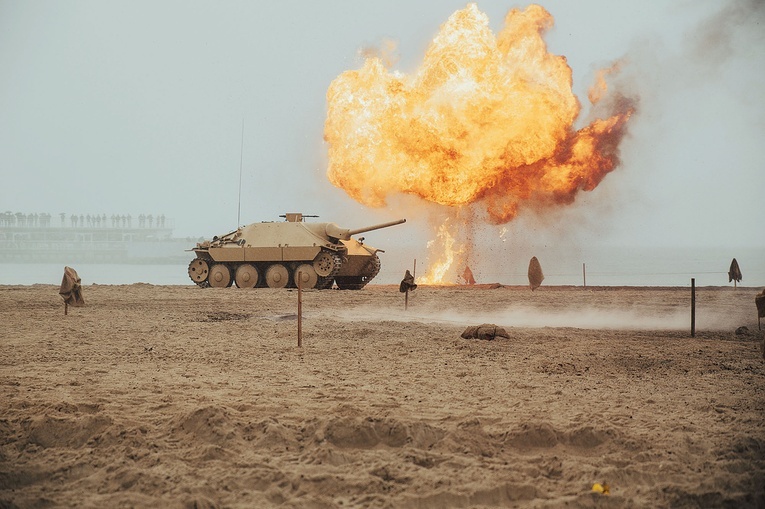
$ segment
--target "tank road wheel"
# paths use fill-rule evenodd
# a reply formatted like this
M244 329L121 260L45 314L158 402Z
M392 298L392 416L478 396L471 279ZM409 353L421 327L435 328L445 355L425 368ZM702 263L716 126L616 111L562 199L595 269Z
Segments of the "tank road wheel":
M315 287L318 281L318 276L311 264L302 264L294 269L293 278L297 287L298 281L298 274L300 274L301 280L301 287L304 289L311 289Z
M283 288L289 283L289 271L283 264L274 264L269 266L265 273L265 277L266 283L269 288Z
M336 260L337 256L330 252L326 251L321 251L313 261L313 267L317 275L321 277L326 277L333 273L339 266Z
M205 287L209 286L209 282L207 280L209 272L209 267L207 261L197 258L190 262L188 269L188 273L190 278L193 282L201 287Z
M228 266L221 264L216 264L211 267L209 275L209 283L211 287L220 288L230 287L232 282L231 272Z
M252 264L242 264L236 269L235 276L235 283L238 288L253 288L257 285L259 277L257 269Z

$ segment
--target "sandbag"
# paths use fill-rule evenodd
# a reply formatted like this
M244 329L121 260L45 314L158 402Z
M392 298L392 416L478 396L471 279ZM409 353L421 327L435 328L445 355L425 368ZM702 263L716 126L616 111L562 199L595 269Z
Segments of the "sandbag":
M509 339L509 336L504 328L498 326L493 324L482 324L478 326L468 326L461 335L462 338L467 339L473 339L492 340L498 337Z

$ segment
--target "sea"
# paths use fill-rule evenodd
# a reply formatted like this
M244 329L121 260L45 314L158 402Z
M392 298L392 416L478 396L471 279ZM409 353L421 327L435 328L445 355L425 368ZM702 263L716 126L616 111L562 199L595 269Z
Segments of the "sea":
M580 252L575 255L562 256L558 253L542 251L534 254L540 261L545 277L543 285L560 286L665 286L690 287L692 279L696 286L734 286L727 276L733 257L737 261L743 276L739 286L765 287L765 247L728 249L724 248L629 248L618 247ZM90 264L72 265L82 280L82 284L119 285L142 283L157 285L193 285L187 274L187 262L168 264ZM0 285L60 284L63 276L64 263L2 263L0 267ZM498 283L506 285L528 285L527 270L530 257L522 253L514 259L508 259L501 263L480 259L472 269L477 283ZM414 269L416 276L427 272L427 259L416 260L416 253L381 253L382 269L372 284L399 284L406 269ZM459 278L455 278L444 283L460 283Z

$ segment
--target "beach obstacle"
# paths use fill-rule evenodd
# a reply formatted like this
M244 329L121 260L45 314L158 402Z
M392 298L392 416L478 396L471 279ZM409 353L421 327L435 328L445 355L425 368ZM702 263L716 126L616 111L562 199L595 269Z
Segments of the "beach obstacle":
M734 288L737 288L737 283L742 280L742 274L736 258L733 258L728 272L729 282L734 281Z
M475 285L476 283L473 273L469 266L466 265L461 277L464 282L465 285Z
M68 315L68 306L71 305L75 307L79 307L84 306L85 302L82 295L81 280L76 271L72 267L65 266L63 277L59 292L64 300L64 315Z
M501 337L507 339L511 339L504 328L493 324L484 323L478 326L468 326L461 335L461 338L466 339L470 339L493 340L497 337Z
M531 258L529 265L528 272L529 287L533 291L541 285L544 279L544 276L542 270L541 265L535 256Z
M418 287L415 283L416 265L416 259L414 259L413 272L411 274L407 268L405 275L399 286L399 291L405 294L405 310L409 309L408 308L409 292L414 290Z
M755 296L755 302L758 314L758 330L762 330L761 327L761 318L765 317L765 289L763 289L761 293Z

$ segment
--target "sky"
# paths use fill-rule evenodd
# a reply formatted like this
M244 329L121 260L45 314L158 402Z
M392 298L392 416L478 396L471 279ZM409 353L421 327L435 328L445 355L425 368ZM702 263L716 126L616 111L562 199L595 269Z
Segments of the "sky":
M449 0L329 1L42 1L0 0L0 189L0 209L26 213L163 214L171 220L177 236L208 237L234 230L238 224L275 219L286 211L300 211L353 228L406 216L407 230L386 230L385 242L424 241L432 234L426 219L394 199L386 209L361 206L327 180L327 148L323 139L327 87L341 72L362 66L364 49L395 40L398 60L394 68L404 73L414 72L441 24L467 2ZM563 224L578 225L572 241L600 245L765 247L765 174L762 155L765 126L765 2L702 0L660 1L560 0L539 2L556 20L546 37L550 52L566 57L573 72L573 90L583 104L597 70L626 58L625 75L641 100L621 147L622 163L593 192L583 193L564 215ZM560 216L546 223L522 217L508 226L513 236L522 237L531 229L546 239L560 235ZM496 33L510 8L526 8L527 2L477 1Z

